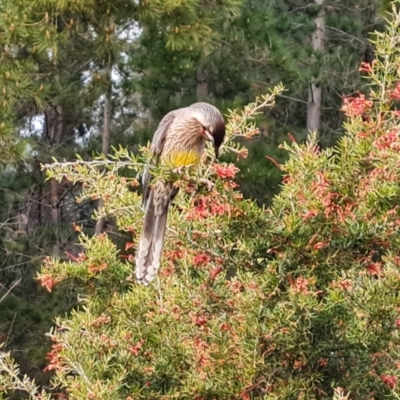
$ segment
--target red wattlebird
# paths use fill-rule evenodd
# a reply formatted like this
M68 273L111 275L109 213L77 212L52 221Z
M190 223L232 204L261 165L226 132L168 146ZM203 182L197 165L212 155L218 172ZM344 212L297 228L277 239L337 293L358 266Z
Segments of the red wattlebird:
M211 142L214 147L216 156L225 136L225 125L223 117L219 110L211 104L200 102L187 107L178 109L170 112L162 119L154 135L151 146L151 162L156 165L163 165L175 168L198 164L200 161L205 148L206 141ZM136 254L136 277L141 284L148 285L155 276L159 268L164 241L167 220L168 208L178 189L174 187L174 182L170 181L157 180L150 185L151 174L148 168L143 173L143 207L145 211L144 222Z

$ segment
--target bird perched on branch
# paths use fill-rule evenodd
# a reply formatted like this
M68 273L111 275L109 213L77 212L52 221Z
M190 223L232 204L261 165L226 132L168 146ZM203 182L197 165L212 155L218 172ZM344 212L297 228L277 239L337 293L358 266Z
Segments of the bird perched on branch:
M211 142L214 147L216 156L225 136L225 125L223 117L219 110L211 104L200 102L184 108L177 109L166 114L160 123L154 135L151 146L151 163L158 166L166 166L178 169L185 166L195 165L200 162L207 141ZM142 176L143 190L142 204L145 211L144 223L136 252L136 277L141 284L148 285L155 276L159 268L163 246L169 205L179 190L174 187L174 181L156 180L150 185L152 177L147 167Z

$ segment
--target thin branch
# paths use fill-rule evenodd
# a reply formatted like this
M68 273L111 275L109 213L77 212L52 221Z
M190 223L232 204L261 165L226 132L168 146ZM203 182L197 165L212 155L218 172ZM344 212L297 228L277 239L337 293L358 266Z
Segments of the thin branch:
M13 284L3 296L0 300L0 303L4 300L7 295L19 284L22 279L21 277L20 279Z
M4 343L4 344L6 347L9 341L12 329L14 325L17 313L15 312L13 316L12 323L11 321L10 327L8 331L6 339Z
M77 183L70 185L70 188L66 189L65 191L60 197L59 201L57 203L56 207L59 207L62 202L69 193L70 193L76 188L77 184Z
M351 38L363 44L367 45L370 43L368 42L348 33L341 30L337 28L330 26L327 25L324 27L334 31L338 32L341 34Z
M299 99L288 96L282 95L277 95L277 97L281 97L284 98L297 102L305 104L308 104L307 101L306 101Z
M83 165L92 167L96 168L98 167L102 167L105 165L110 165L115 166L118 168L128 167L135 166L141 167L145 164L141 163L134 163L130 161L115 161L104 159L105 160L100 160L88 161L78 160L71 162L56 162L49 164L41 164L42 171L44 169L53 169L56 167L71 167L79 165Z

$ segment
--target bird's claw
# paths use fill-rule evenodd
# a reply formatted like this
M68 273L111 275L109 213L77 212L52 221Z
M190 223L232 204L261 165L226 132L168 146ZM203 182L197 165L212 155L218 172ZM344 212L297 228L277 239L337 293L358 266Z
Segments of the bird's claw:
M204 178L200 178L199 181L199 183L202 183L206 185L208 191L210 192L213 188L215 186L214 182L213 182L210 180Z
M177 167L173 169L172 172L176 174L180 174L178 175L182 174L183 170L183 167Z

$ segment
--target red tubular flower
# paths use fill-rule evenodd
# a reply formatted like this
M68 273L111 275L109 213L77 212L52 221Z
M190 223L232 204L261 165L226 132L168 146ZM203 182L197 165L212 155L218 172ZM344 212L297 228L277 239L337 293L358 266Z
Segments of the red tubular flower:
M372 72L372 68L371 64L370 64L366 62L362 62L361 64L361 68L360 66L359 71L363 72L370 73Z
M193 262L196 267L201 267L209 263L211 258L206 254L197 254L194 258Z
M229 204L217 203L212 205L211 206L210 208L211 214L216 215L222 216L223 215L226 213L230 214L230 206Z
M237 160L244 159L246 159L248 156L248 150L247 148L243 148L237 152Z
M49 292L51 292L56 283L56 281L52 275L48 274L47 274L40 277L39 280L42 286Z
M317 242L313 247L314 250L319 250L327 246L328 244L328 242L326 241L322 242Z
M213 268L210 272L210 279L213 280L223 271L223 268L221 267L215 267L217 268Z
M165 258L170 261L173 262L175 261L183 258L185 254L182 248L177 247L174 251L166 251L165 254ZM176 243L176 247L180 245Z
M399 134L397 131L393 130L388 133L381 136L377 139L374 142L374 146L375 144L376 148L382 151L388 148L392 149L393 150L400 150L400 143Z
M106 324L110 323L111 319L111 317L104 314L101 315L101 316L96 319L96 320L92 322L92 325L95 327L99 327Z
M217 175L221 178L226 179L234 179L236 174L239 170L238 168L231 164L228 166L227 167L219 165L220 164L214 164L214 170Z
M390 96L391 99L396 100L400 100L400 82L396 84L395 88L391 91Z
M93 263L88 266L88 271L91 273L95 274L104 270L107 269L108 266L107 263L103 262L99 265L97 263L97 265Z
M344 98L342 109L348 117L360 116L362 115L372 107L373 103L372 101L365 98L365 95L361 94L360 93L358 97L348 97Z
M52 346L52 351L48 352L45 358L49 361L49 364L45 367L43 371L46 372L54 370L59 371L63 369L63 361L59 353L61 352L63 348L63 344L58 342L55 342Z
M312 210L305 212L302 216L303 221L314 217L318 215L318 211Z
M127 242L125 246L125 251L129 250L130 248L134 247L134 243L130 242Z
M377 276L381 274L382 270L382 266L381 263L377 262L378 263L370 263L366 268L369 274L373 276Z
M384 384L385 383L390 389L394 389L396 387L397 383L397 378L396 376L388 375L382 375L380 378Z
M142 348L143 344L144 344L144 340L142 339L134 345L133 346L129 346L128 350L132 355L137 356Z
M195 204L192 208L191 206L190 212L188 216L188 220L197 220L206 218L210 215L209 210L210 196L203 196L205 197L198 198L195 200Z

